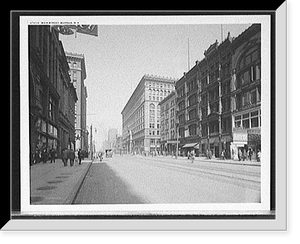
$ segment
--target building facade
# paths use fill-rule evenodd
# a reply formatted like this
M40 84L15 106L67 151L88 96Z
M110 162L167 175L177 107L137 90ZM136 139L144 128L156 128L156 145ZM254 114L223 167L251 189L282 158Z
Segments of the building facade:
M160 134L161 138L160 145L161 146L160 151L165 155L175 155L177 148L177 140L176 119L176 96L175 91L172 91L168 96L159 103L161 113L160 118Z
M178 135L180 141L179 146L179 155L186 155L188 151L191 151L192 149L196 149L196 154L199 154L198 146L199 140L199 132L200 134L199 125L200 122L199 117L199 106L198 108L199 100L198 98L199 94L198 69L197 64L193 68L186 73L185 72L183 76L176 84L176 89L177 97L176 102L177 106L176 115L177 117Z
M75 87L71 81L69 74L69 68L66 56L61 42L60 41L61 48L59 54L60 65L59 66L59 75L60 77L58 87L58 91L60 95L59 108L59 124L60 126L59 131L60 143L60 147L59 151L61 152L64 148L73 149L74 151L75 147L75 105L78 100Z
M84 82L87 76L86 72L85 59L83 54L80 54L68 52L66 54L70 70L70 73L69 73L72 83L76 89L76 93L78 99L75 105L76 116L75 125L75 136L76 142L75 147L76 151L79 148L84 151L88 151L88 130L86 122L87 100L88 95L87 94L87 89Z
M122 125L123 147L124 153L128 153L147 154L160 151L160 107L159 103L175 89L175 85L176 79L150 75L144 75L125 106L121 113L122 115Z
M232 117L233 139L231 145L231 149L233 157L237 158L238 150L247 150L251 147L254 159L258 150L261 150L261 26L258 24L254 24L234 40L232 44L232 50L233 54L232 61L232 91L231 95L232 105Z
M225 157L230 157L230 144L232 140L232 126L231 103L231 91L230 87L231 77L231 62L232 56L231 49L232 39L229 33L227 37L220 45L217 41L208 48L204 53L205 57L203 62L199 63L199 67L200 71L199 75L200 79L200 94L199 98L200 102L201 136L199 147L202 154L206 155L209 151L213 157L220 157L221 151L225 150Z
M220 157L222 150L227 158L237 158L237 154L239 149L247 151L250 147L254 152L254 158L257 150L260 150L261 104L261 46L260 25L254 24L242 33L237 38L232 38L229 32L226 39L219 44L216 40L204 53L204 57L201 61L197 61L194 67L186 73L176 83L176 91L177 97L176 102L177 110L178 134L180 141L179 145L181 154L185 154L192 149L196 149L196 154L206 156L209 152L212 157Z
M32 24L29 28L29 94L30 128L30 148L32 157L42 150L47 150L54 149L59 157L62 148L66 147L70 148L75 141L74 128L74 114L75 104L77 97L75 93L75 89L70 81L68 74L69 70L62 44L59 39L59 35L57 31L49 26L43 25L34 26Z

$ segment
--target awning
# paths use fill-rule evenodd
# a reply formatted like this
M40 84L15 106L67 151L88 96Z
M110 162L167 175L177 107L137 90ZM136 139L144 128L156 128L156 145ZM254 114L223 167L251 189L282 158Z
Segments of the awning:
M185 144L182 148L193 148L199 143L187 143L189 144Z

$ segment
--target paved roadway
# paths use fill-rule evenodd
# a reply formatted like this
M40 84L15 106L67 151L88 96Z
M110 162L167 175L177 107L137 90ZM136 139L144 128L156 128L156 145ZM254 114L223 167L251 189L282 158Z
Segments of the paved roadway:
M173 203L253 203L260 202L261 187L260 178L260 166L233 165L218 163L195 161L192 165L188 160L157 157L129 156L122 156L114 155L114 158L106 158L101 162L98 160L94 161L76 198L75 204L112 204Z

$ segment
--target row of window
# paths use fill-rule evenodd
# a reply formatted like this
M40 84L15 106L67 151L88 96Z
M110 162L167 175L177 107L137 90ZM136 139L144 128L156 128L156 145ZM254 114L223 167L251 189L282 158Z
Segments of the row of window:
M261 110L257 110L252 112L242 114L242 115L235 116L235 127L242 127L248 129L248 128L252 128L261 127Z
M171 89L169 88L174 88L174 85L172 84L167 84L159 82L146 82L145 85L146 86L154 88L156 87L157 88L167 88Z

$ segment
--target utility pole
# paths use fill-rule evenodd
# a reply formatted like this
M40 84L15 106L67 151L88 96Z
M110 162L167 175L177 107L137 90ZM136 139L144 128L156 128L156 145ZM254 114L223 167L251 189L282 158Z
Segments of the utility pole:
M223 25L221 23L221 42L223 42Z
M90 130L90 152L91 160L93 160L93 143L92 139L93 135L92 134L92 125L91 123Z

